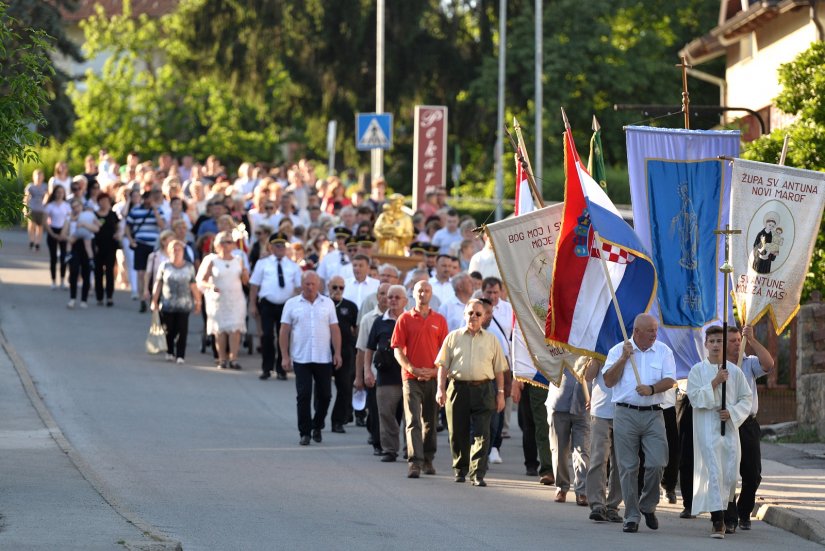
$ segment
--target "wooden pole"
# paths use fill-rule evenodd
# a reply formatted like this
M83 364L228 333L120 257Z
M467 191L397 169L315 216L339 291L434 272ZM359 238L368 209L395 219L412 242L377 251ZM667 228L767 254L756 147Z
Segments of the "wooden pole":
M613 304L625 343L629 340L622 315L605 260L601 254L602 246L602 242L597 231L594 230L594 244L600 252L599 257L612 299ZM642 385L641 381L633 354L630 359L637 385Z
M515 153L516 162L521 164L523 170L527 173L529 186L535 202L541 209L545 206L542 197L538 190L529 162L526 156L526 151L519 147L509 130L505 125L504 132L511 144ZM520 130L520 127L516 126Z
M681 63L676 65L676 67L681 67L682 73L682 82L683 86L682 99L682 109L684 116L684 129L690 129L690 120L689 107L690 103L687 79L687 69L693 67L687 64L686 57L683 56Z
M785 165L786 157L788 149L789 141L789 133L786 133L784 138L783 145L780 158L778 163L781 167Z

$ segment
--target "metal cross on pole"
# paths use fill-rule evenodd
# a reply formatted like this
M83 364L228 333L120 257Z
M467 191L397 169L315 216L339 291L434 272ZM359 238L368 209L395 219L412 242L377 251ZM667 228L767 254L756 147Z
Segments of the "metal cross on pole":
M720 369L726 369L727 355L728 315L730 275L733 271L733 267L730 261L730 239L732 235L742 234L741 230L730 229L727 223L724 230L714 230L714 234L722 236L725 244L724 251L724 261L718 270L723 274L724 282L724 298L722 356ZM721 408L726 410L726 382L722 382L722 387ZM726 421L721 421L721 434L725 436L725 431Z
M684 114L684 129L690 129L690 116L689 111L690 103L687 80L687 69L693 67L687 64L686 58L682 56L681 63L674 66L681 67L682 73L682 83L683 87L682 98L682 110Z

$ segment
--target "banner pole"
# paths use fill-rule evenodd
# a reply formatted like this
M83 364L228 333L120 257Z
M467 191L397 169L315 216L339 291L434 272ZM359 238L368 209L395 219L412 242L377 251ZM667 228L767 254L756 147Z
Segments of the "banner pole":
M612 301L622 333L625 343L629 340L622 315L609 273L606 262L601 253L602 247L602 242L598 232L593 230L594 240L599 252L599 258L608 286L611 295ZM630 359L637 385L642 385L641 381L633 354Z

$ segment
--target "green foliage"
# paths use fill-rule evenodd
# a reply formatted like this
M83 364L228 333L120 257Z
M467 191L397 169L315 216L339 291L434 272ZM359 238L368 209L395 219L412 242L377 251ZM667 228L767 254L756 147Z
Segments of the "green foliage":
M23 210L22 195L19 184L12 181L17 164L37 159L34 147L42 140L34 128L42 121L41 107L46 103L45 87L51 73L51 62L45 54L47 43L44 33L27 28L21 30L17 21L7 14L7 5L0 3L0 100L0 184L0 227L15 224Z
M143 155L151 157L167 151L204 158L211 154L219 154L223 160L236 163L249 158L266 161L275 160L277 127L260 114L260 105L236 95L227 81L215 75L184 74L180 65L171 61L177 45L167 38L176 18L170 15L159 20L142 15L133 18L128 0L124 5L124 14L107 18L100 5L94 16L82 23L87 42L83 45L88 55L93 56L105 51L110 53L99 76L88 70L83 86L71 86L70 91L78 116L69 144L81 157L105 145L115 157L123 158L129 150L136 149Z
M763 136L747 145L743 153L743 158L776 164L779 160L785 136L789 136L789 146L786 158L786 165L805 169L821 171L825 170L825 42L814 42L808 50L802 53L791 62L781 65L778 73L782 90L776 99L776 105L785 112L797 116L796 121L786 128L774 130L771 134ZM825 297L825 217L823 217L801 299L803 303L809 300L812 291L817 290Z
M77 8L78 0L7 0L8 16L15 20L11 27L17 32L10 45L9 50L16 50L22 48L48 56L54 53L60 54L64 59L79 62L83 60L78 46L70 40L66 33L64 13L72 12ZM37 130L44 135L64 140L70 133L75 116L72 104L66 93L66 85L75 76L68 74L58 66L54 66L49 62L51 78L42 83L48 100L40 106L42 117L37 123ZM34 28L41 32L36 37L22 30ZM7 68L0 64L0 74Z

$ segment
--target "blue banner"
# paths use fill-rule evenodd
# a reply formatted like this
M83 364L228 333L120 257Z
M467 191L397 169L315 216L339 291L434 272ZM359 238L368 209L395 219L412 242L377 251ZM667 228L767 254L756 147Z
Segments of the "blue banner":
M713 231L719 227L721 206L720 195L724 182L722 161L713 160L695 161L680 161L648 159L646 168L648 205L652 246L652 256L659 278L658 300L663 325L673 327L702 327L717 317L716 302L716 285L718 265L717 252L717 238Z

